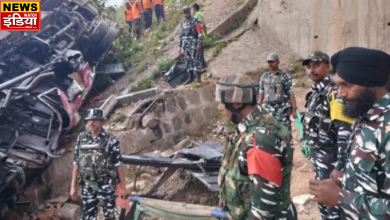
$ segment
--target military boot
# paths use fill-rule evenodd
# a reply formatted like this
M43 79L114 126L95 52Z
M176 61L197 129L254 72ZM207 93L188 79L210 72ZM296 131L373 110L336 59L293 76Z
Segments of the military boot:
M188 79L182 84L191 84L189 83L193 82L194 78L194 73L195 72L191 71L186 72L188 73Z
M196 75L196 79L197 83L202 83L201 77L201 73L199 72L197 72Z

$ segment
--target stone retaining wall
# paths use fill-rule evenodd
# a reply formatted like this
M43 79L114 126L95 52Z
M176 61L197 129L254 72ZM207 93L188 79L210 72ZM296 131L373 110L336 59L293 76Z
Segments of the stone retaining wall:
M121 143L122 150L123 154L144 151L150 151L151 149L160 150L167 149L173 147L182 136L198 134L203 131L202 128L212 123L217 107L214 95L215 89L214 85L205 85L200 88L188 90L183 90L175 91L171 94L167 95L164 94L159 96L160 102L153 108L149 114L153 114L153 118L159 119L158 125L152 128L145 127L131 128L133 129L119 132L115 132L115 135ZM135 123L142 122L142 118L137 118ZM134 117L139 117L135 113Z

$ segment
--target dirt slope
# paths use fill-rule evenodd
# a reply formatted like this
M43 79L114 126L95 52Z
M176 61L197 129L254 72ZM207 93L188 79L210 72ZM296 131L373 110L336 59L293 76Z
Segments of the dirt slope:
M218 57L214 61L210 63L208 69L213 75L213 77L221 77L228 73L237 72L244 73L250 71L254 71L262 67L265 67L265 59L268 54L274 52L278 54L281 60L285 62L292 58L298 58L298 56L291 50L283 46L282 42L281 42L270 33L260 28L252 28L244 33L238 40L231 43L225 48L221 52Z

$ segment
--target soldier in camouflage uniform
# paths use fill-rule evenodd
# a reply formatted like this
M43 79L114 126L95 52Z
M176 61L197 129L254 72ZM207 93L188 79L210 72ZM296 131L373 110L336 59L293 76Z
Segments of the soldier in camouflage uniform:
M290 114L296 119L296 102L294 93L293 89L292 80L291 76L287 73L279 69L279 63L280 63L278 55L274 53L272 53L267 56L267 62L269 67L269 71L263 74L260 80L259 87L259 97L258 102L261 106L264 102L265 109L273 115L275 119L283 124L288 127L290 135L291 145L293 144L292 139Z
M191 11L189 7L183 7L183 13L184 19L181 23L180 35L179 40L179 54L184 53L185 61L187 65L187 71L189 74L188 80L185 82L186 84L192 82L194 79L194 74L199 84L201 81L201 72L202 68L199 54L202 48L203 40L203 36L202 31L201 24L198 20L191 16Z
M342 102L337 96L337 86L328 74L329 68L329 57L324 53L317 51L310 54L307 59L302 62L306 68L306 72L309 77L314 83L312 87L312 91L306 95L306 111L302 118L302 122L304 131L304 139L310 148L310 159L314 167L315 175L317 180L323 180L328 179L332 176L334 178L341 178L347 154L346 149L347 143L351 130L352 119L348 118L342 114L343 107ZM324 204L318 204L321 213L322 219L330 219L334 220L340 219L339 206L329 210Z
M217 83L216 94L216 101L220 102L219 109L234 123L238 125L234 138L228 140L219 174L218 183L221 189L220 205L228 211L234 220L248 219L277 220L287 219L292 220L297 219L297 213L290 197L290 183L293 155L293 151L289 140L288 129L272 117L261 105L257 105L257 96L258 89L255 81L243 74L228 74Z
M119 180L124 195L129 194L125 186L124 169L122 166L119 142L110 134L105 131L102 127L105 119L102 110L98 109L90 109L86 118L89 131L80 134L77 139L74 156L74 162L70 194L73 200L77 200L77 178L82 186L82 192L81 196L82 202L82 209L81 220L96 220L98 212L98 205L103 208L104 216L106 220L115 220L115 211L116 185ZM78 179L78 174L80 175Z
M355 119L355 122L350 140L348 144L348 156L342 182L333 179L321 181L310 180L310 193L314 195L314 199L331 207L338 205L343 209L343 219L352 220L381 220L390 219L390 103L390 94L387 89L388 75L390 71L390 56L382 51L355 47L343 49L332 57L332 64L336 74L335 81L339 87L339 95L345 102L344 114Z

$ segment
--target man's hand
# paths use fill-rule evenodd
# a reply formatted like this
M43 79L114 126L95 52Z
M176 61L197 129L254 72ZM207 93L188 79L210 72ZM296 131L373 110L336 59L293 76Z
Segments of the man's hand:
M292 109L292 111L291 115L293 118L294 119L298 118L297 117L296 109Z
M77 185L72 185L70 191L70 196L73 201L77 201L78 197L78 194Z
M335 169L334 169L331 174L331 178L337 180L341 180L341 179L343 176L343 172L339 171Z
M337 180L333 179L329 179L320 181L313 179L309 181L309 193L315 196L313 200L319 203L322 203L326 205L331 208L338 205L338 197L341 190L341 182Z
M183 54L182 53L182 48L179 47L178 52L179 55Z
M128 196L132 195L132 192L129 190L124 186L121 187L123 197L124 196Z
M196 49L198 50L196 51L200 51L202 48L202 46L201 45L197 45Z

